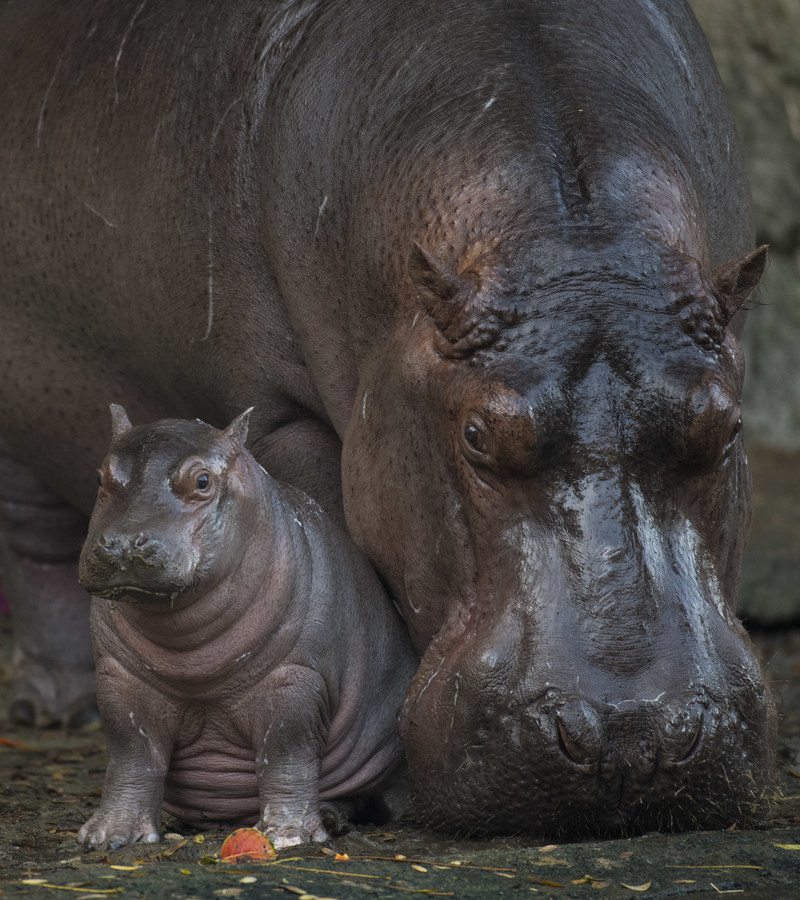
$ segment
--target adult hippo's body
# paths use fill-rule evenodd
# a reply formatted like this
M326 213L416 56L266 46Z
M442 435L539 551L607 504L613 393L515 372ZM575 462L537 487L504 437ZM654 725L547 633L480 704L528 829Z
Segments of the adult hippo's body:
M574 834L739 824L759 814L774 743L774 708L749 641L734 615L741 551L748 527L750 487L739 410L743 373L738 314L764 271L765 252L754 250L741 158L709 51L690 11L678 0L349 0L318 2L37 3L5 4L0 22L2 214L0 218L2 435L12 455L48 487L6 459L2 492L14 551L15 615L32 675L17 695L39 713L36 682L59 664L33 660L57 603L34 593L20 611L21 581L51 578L85 524L50 489L84 515L93 506L95 467L104 455L108 401L123 403L137 420L198 416L220 426L252 404L249 447L273 476L298 485L345 521L394 594L423 660L400 716L417 808L430 823L466 831L523 829ZM73 535L46 549L55 521Z

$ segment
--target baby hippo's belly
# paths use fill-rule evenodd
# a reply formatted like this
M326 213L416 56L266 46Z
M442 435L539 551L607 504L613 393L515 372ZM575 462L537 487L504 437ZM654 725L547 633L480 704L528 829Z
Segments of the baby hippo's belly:
M260 817L258 788L253 750L204 735L192 744L175 747L166 781L164 809L183 821L200 828L212 828L217 825L253 825Z

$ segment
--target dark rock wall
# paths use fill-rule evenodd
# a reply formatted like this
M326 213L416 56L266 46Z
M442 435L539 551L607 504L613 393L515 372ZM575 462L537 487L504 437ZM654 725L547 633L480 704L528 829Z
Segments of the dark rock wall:
M744 401L746 438L753 468L756 505L754 527L743 574L740 612L746 617L771 622L800 619L800 0L689 0L706 33L729 96L749 166L758 242L771 245L771 262L760 293L760 304L749 315L744 341L748 367Z

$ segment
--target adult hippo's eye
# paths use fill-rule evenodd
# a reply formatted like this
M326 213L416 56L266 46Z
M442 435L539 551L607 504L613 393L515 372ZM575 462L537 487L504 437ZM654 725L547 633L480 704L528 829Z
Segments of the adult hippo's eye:
M210 484L210 480L208 474L203 473L197 476L195 484L196 489L200 491L205 492L208 488Z
M468 458L474 461L485 461L490 453L489 443L490 439L489 430L485 422L476 415L468 417L463 427L463 449Z

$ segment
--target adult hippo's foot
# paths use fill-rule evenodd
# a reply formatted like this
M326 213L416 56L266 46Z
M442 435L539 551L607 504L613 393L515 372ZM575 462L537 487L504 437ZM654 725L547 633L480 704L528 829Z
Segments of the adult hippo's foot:
M67 505L6 452L0 442L0 579L9 602L14 630L12 702L8 717L17 724L39 726L63 725L72 728L99 725L99 716L95 701L94 670L88 627L89 597L79 586L77 580L77 557L86 529L86 518Z

